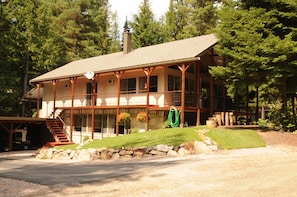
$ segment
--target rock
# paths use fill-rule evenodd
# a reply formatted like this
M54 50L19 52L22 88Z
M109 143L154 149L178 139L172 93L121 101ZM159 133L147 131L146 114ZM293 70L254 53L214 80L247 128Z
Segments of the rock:
M182 156L186 155L189 155L190 153L190 151L184 148L180 148L178 151L178 155Z
M111 158L111 159L116 160L114 159L119 159L120 158L120 154L118 153L114 153Z
M67 152L63 151L58 151L60 152L56 152L53 156L53 159L60 160L69 160L70 158Z
M150 151L150 154L153 155L162 155L160 156L165 155L168 153L161 151L159 151L154 149Z
M97 154L97 150L93 148L89 148L91 149L88 149L88 152L92 155L96 155Z
M204 143L209 146L212 145L211 139L209 137L205 137Z
M108 151L102 151L100 155L100 159L102 159L106 160L110 159L110 156Z
M119 155L122 156L126 155L126 151L127 150L123 149L119 151Z
M199 141L195 141L194 143L194 147L195 153L208 153L213 151L204 143Z
M102 148L98 148L97 151L100 152L108 150L107 149L107 147L100 147Z
M157 151L166 152L166 153L171 149L166 145L157 145L156 148Z
M173 149L174 151L178 152L178 151L180 147L178 146L174 146Z
M89 150L84 150L84 149L80 151L79 152L75 158L76 160L83 161L87 161L91 159L91 154L87 151Z
M213 151L218 151L219 150L218 145L214 144L208 147Z
M120 158L128 159L132 158L132 155L125 155Z
M128 151L127 149L125 155L133 155L134 151L132 149L128 149Z
M72 150L69 154L70 159L73 159L75 156L77 152L78 151Z
M167 156L177 156L179 154L177 152L173 150L169 150L167 154Z
M138 150L134 150L134 155L133 153L134 157L140 158L138 157L141 157L146 154L145 150L139 149Z

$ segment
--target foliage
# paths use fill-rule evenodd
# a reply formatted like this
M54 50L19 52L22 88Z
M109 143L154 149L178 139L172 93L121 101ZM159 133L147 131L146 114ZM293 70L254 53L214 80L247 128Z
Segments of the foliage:
M256 100L260 100L263 104L273 103L280 98L284 109L280 111L286 111L287 95L288 91L287 84L290 84L290 90L296 90L296 83L287 83L297 76L297 33L296 24L297 18L296 14L297 8L296 4L286 0L272 1L265 0L260 2L248 0L236 1L225 1L219 13L220 22L216 28L216 33L220 40L216 49L227 61L225 67L212 67L210 72L213 76L225 80L229 95L234 98L237 94L239 98L245 98L247 107L252 89L256 90ZM287 116L282 114L280 118L286 118Z
M297 129L296 120L296 116L294 115L289 111L288 112L288 108L284 108L282 107L283 103L279 101L275 102L277 103L271 104L269 105L270 109L269 113L268 114L269 119L268 122L268 128L271 129L279 131L293 131Z
M136 120L141 122L145 122L147 118L147 114L144 112L142 111L138 113L136 117Z
M118 28L116 20L116 14L110 12L107 0L81 0L77 1L67 0L51 0L47 1L39 0L8 0L0 2L0 96L0 115L25 115L20 109L20 102L23 95L32 87L27 81L41 74L49 71L73 60L119 51L120 49L120 42Z
M117 120L119 121L117 122L124 122L130 120L131 116L128 112L121 112L118 116Z
M170 128L170 125L167 119L163 124L162 128L165 129L166 128Z
M166 22L164 26L166 38L165 37L166 41L178 40L191 37L202 35L206 34L212 31L212 28L216 26L217 20L217 9L216 5L221 1L215 0L207 0L203 1L197 0L171 0L168 12L166 14Z
M163 37L161 29L161 23L156 20L151 8L149 1L150 0L143 0L139 7L139 13L133 16L133 20L130 24L133 30L133 34L132 41L133 48L137 48L156 44L163 43Z

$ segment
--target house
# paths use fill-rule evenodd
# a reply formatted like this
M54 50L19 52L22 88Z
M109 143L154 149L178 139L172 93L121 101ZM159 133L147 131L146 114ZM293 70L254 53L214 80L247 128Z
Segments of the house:
M115 53L74 61L30 80L30 84L37 84L37 105L38 117L59 119L63 121L68 135L71 141L81 141L83 136L88 135L93 139L104 134L115 135L126 133L124 126L133 129L137 128L147 130L161 128L166 120L170 110L177 109L180 114L180 127L205 123L206 119L215 112L230 110L229 102L222 81L215 80L208 72L209 66L222 64L222 58L218 56L213 47L219 41L214 34L210 34L197 37L150 46L131 50L131 33L128 29L124 33L124 42L123 51ZM132 117L126 125L116 120L120 112L128 112ZM143 122L136 121L136 115L143 110L149 117ZM43 102L40 109L40 102Z

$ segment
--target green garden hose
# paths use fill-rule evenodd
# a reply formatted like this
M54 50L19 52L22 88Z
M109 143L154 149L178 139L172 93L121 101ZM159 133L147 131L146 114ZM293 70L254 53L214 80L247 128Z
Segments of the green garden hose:
M172 128L175 128L179 126L179 122L180 118L178 109L174 107L171 107L169 111L169 112L167 120L169 124Z

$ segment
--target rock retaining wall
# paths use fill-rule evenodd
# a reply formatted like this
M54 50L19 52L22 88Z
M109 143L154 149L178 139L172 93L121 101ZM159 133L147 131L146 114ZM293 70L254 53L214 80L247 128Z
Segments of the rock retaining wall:
M208 153L219 150L218 149L217 145L208 138L202 138L203 142L199 141L191 142L186 144L182 144L178 146L159 145L151 147L129 148L125 147L118 149L107 148L89 149L65 150L59 150L55 148L43 148L37 151L35 156L39 159L46 159L69 160L92 160L101 159L106 160L110 159L133 158L149 157L158 156L180 156L192 154L203 153ZM201 135L201 132L197 132Z

